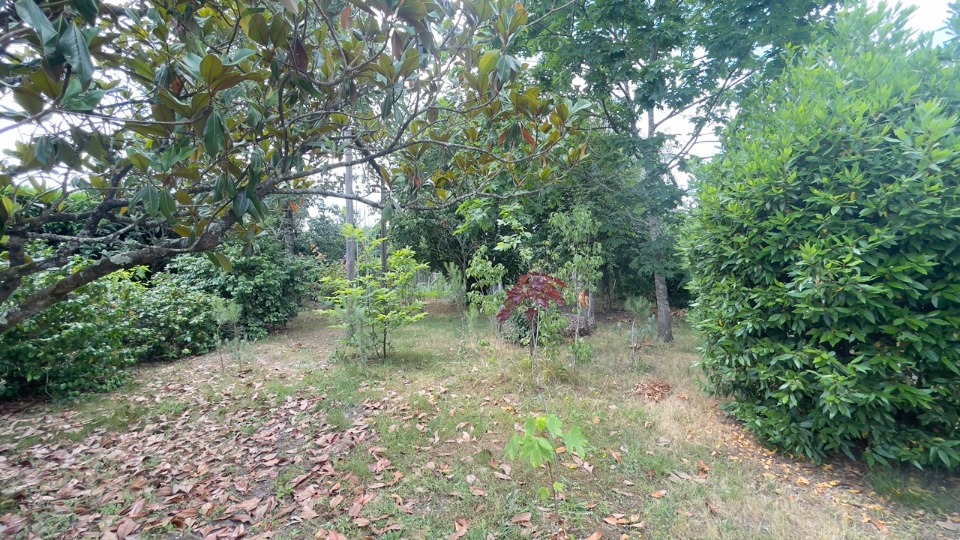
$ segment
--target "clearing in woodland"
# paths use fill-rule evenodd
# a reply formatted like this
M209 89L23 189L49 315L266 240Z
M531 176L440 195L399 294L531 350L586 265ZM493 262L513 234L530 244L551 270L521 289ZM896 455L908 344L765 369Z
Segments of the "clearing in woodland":
M265 341L183 361L142 367L124 390L70 404L6 403L0 431L0 523L5 538L350 538L417 539L564 538L568 539L703 538L958 538L960 534L960 481L934 473L870 470L846 461L817 466L765 450L719 409L722 402L700 391L694 336L682 325L673 345L630 348L629 320L610 316L588 340L594 350L592 361L573 366L565 349L531 367L525 348L502 341L485 320L467 320L436 303L427 319L396 332L396 350L385 360L362 361L340 358L335 353L339 332L326 319L307 313L296 319L288 330ZM589 444L584 459L561 451L555 475L506 458L503 448L529 417L555 414L567 428L579 427ZM537 495L556 480L565 486L556 504Z

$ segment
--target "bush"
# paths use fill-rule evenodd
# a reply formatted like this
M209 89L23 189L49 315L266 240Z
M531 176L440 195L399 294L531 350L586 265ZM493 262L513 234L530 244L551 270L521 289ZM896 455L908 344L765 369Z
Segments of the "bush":
M926 37L914 39L905 26L906 16L858 8L840 17L833 33L793 57L786 71L764 94L744 104L738 124L724 135L724 153L700 171L699 196L686 242L692 289L698 298L693 320L705 340L702 364L715 391L735 397L731 410L766 442L816 460L828 453L860 454L867 463L905 462L960 467L960 250L960 72L957 67L956 42L947 45L954 53L937 51Z
M148 271L141 267L128 271L121 271L83 287L66 301L54 306L0 337L0 398L40 393L55 397L74 396L84 392L109 391L121 384L124 378L122 369L139 361L174 359L211 350L218 345L218 326L215 316L215 306L219 298L201 292L182 289L165 274L156 274L147 285L142 280ZM42 273L31 278L16 294L25 295L49 284L55 276ZM67 271L74 271L88 263L79 258Z
M0 337L0 397L10 397L41 392L57 397L77 395L82 392L112 390L123 382L123 367L133 364L137 358L126 342L135 332L132 311L139 290L129 279L129 272L121 272L84 286L66 300L58 303ZM16 292L15 296L28 294L54 282L58 276L51 272L34 276ZM75 271L86 263L77 260L67 271Z
M137 297L137 305L131 309L137 314L135 335L130 339L136 356L140 361L155 360L170 360L192 355L202 354L217 347L219 340L219 325L215 314L220 298L204 292L183 288L166 273L159 273L152 278L149 287L140 287Z
M302 299L316 295L315 288L319 275L319 266L314 260L301 257L290 257L284 253L281 246L275 242L264 242L257 253L252 255L243 255L240 249L235 247L227 248L226 253L233 266L230 272L215 266L204 256L185 256L172 261L168 268L177 287L216 295L237 303L241 310L239 322L240 331L248 338L253 339L265 336L268 330L281 327L298 314Z

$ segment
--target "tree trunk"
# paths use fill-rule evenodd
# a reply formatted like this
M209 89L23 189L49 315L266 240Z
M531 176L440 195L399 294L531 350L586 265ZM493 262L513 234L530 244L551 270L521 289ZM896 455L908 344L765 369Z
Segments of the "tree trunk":
M292 203L288 203L286 209L282 226L282 233L287 255L293 257L295 254L295 224Z
M381 217L380 228L380 237L382 240L380 252L381 260L381 272L384 276L388 271L388 243L387 239L388 229L388 221L383 217Z
M349 237L346 240L345 265L346 277L350 282L354 282L356 278L356 246L353 238ZM347 166L345 173L345 181L344 190L347 197L353 195L353 166ZM354 203L352 199L348 198L345 200L346 212L345 220L347 224L356 227L354 213ZM349 147L345 150L345 161L352 161L352 153ZM350 136L349 130L346 136Z
M672 325L672 317L669 302L667 286L665 278L659 270L659 268L663 263L659 256L654 265L655 271L654 275L657 306L657 332L658 340L665 343L673 342ZM649 225L651 242L656 242L663 234L662 227L659 218L655 216L649 217Z

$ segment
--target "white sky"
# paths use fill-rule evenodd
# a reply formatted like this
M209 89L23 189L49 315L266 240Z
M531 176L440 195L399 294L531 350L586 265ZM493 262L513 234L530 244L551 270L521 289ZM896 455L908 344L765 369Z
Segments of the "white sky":
M917 10L912 14L910 22L912 27L919 31L936 31L941 30L945 27L948 15L948 0L902 0L900 3L905 6L914 6ZM879 2L875 0L870 0L870 5L875 5Z

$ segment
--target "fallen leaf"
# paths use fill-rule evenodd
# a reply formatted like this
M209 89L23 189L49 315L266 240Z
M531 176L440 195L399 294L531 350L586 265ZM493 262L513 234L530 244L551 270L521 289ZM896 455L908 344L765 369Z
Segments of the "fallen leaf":
M888 529L884 523L876 519L872 518L868 518L867 521L875 527L876 527L878 531L882 533L887 533Z
M124 540L127 536L131 534L139 528L139 524L128 518L123 519L117 527L117 533L118 540Z
M313 519L319 516L313 509L308 506L303 506L299 515L298 513L299 517L305 520Z
M584 540L600 540L602 539L602 535L601 531L596 531L596 532L592 534Z
M663 489L665 490L660 490L656 492L651 494L650 497L659 499L663 497L667 494L667 490Z
M526 513L522 513L515 516L511 519L511 523L518 524L532 521L531 520L532 514L528 512Z
M469 522L463 518L457 518L455 521L455 532L451 534L447 537L447 540L457 540L461 538L467 534L468 530L468 526Z
M936 525L944 529L951 531L960 531L960 523L956 523L945 521L936 521Z

